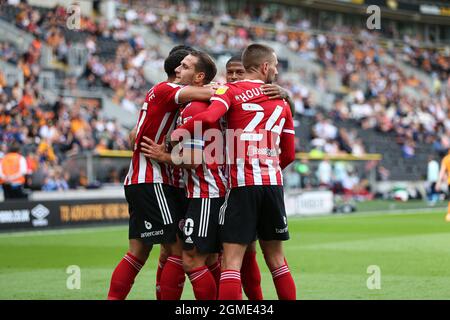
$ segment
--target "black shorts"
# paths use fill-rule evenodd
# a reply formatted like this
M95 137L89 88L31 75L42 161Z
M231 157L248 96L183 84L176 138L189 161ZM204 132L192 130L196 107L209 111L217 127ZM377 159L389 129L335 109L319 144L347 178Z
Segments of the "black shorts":
M129 205L129 212L130 216L129 223L129 239L140 239L147 245L175 242L177 233L182 238L182 228L180 222L186 212L187 204L184 189L160 183L144 183L125 186L125 193L126 199Z
M189 199L189 203L184 222L184 250L191 250L195 247L199 253L207 254L208 253L218 253L221 249L221 245L219 237L219 213L225 199L226 198L223 197L219 198L193 198Z
M289 239L289 235L284 202L283 186L270 186L250 186L234 188L229 191L224 204L222 208L219 220L221 241L229 243L240 243L249 244L257 238L267 241L272 240L279 240L284 241Z

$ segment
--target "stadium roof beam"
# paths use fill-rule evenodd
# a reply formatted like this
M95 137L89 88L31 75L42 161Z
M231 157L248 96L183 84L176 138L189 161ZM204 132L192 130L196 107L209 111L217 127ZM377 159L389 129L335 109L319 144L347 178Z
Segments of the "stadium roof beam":
M363 15L364 16L368 16L366 10L370 3L364 4L358 4L333 0L269 0L268 2L288 5L305 7L313 9L320 9L342 13ZM382 18L387 18L400 21L412 21L427 24L450 25L450 21L449 16L443 15L438 15L424 14L419 11L415 12L413 11L397 9L395 10L382 6L381 9Z

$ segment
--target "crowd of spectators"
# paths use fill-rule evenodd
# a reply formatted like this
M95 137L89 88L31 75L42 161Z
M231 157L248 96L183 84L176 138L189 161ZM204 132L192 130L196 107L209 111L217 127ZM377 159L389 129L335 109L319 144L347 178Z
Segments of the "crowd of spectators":
M413 40L407 40L401 48L386 48L379 43L378 36L365 30L342 27L328 30L337 33L311 32L311 22L287 11L271 10L264 6L251 10L226 12L200 1L175 2L164 0L147 2L135 1L109 25L103 17L97 19L81 16L80 30L76 31L88 52L86 69L82 76L89 88L105 87L110 89L116 102L131 112L137 111L142 101L142 92L146 92L151 85L144 77L143 66L149 62L156 68L162 68L163 58L157 46L146 48L143 36L130 31L130 26L136 22L144 23L162 36L167 36L175 42L188 44L214 53L239 51L257 39L274 40L285 45L301 57L321 66L322 72L313 78L311 86L323 92L332 93L335 97L331 113L325 115L319 111L320 101L313 101L307 88L300 83L307 78L299 71L300 82L280 79L279 84L291 91L297 116L307 115L315 117L311 147L329 154L343 154L363 155L366 151L363 141L358 137L356 131L337 127L335 120L356 120L363 129L375 129L383 133L393 132L405 158L414 158L416 145L423 143L431 144L437 152L445 152L450 146L450 107L449 53L433 49L420 48ZM42 69L38 62L42 42L49 46L60 64L67 64L69 48L73 45L72 33L66 29L67 11L59 5L53 9L39 10L21 2L16 4L15 25L36 37L28 52L21 53L9 43L0 43L0 59L18 66L24 72L25 82L22 88L17 84L9 88L0 74L0 139L3 146L13 139L31 147L30 155L46 165L39 166L48 172L44 177L51 177L48 189L64 188L64 183L54 182L65 178L57 166L69 154L83 150L106 149L125 149L129 147L118 123L109 119L101 119L97 110L81 105L76 101L59 100L51 106L39 92L37 76ZM387 55L434 76L431 87L413 74L406 75L400 66L383 62ZM80 84L73 78L66 83L67 87L75 88ZM340 85L337 90L329 83L329 78L335 79ZM110 44L107 51L102 46L102 39ZM342 36L337 32L347 32L349 36Z
M99 108L85 105L76 99L69 99L61 97L54 103L50 103L41 92L37 79L39 73L41 69L39 61L40 55L40 41L36 39L26 53L20 53L11 45L4 42L0 43L0 49L9 54L1 57L6 61L16 64L24 74L24 86L22 87L17 83L10 87L0 71L0 156L6 153L8 146L15 142L19 142L22 147L21 151L26 157L29 169L29 176L28 185L33 188L41 188L45 190L51 190L66 189L71 178L67 171L63 172L61 164L68 156L88 150L98 150L106 149L129 150L129 146L126 133L115 120L102 118L99 114ZM72 181L71 186L76 187L79 181Z
M300 188L304 190L321 188L331 190L337 195L341 195L348 199L366 200L374 197L370 190L369 182L367 178L370 169L369 165L360 172L349 162L343 161L331 161L326 157L321 161L314 164L305 159L295 161L289 168L285 178L285 184L288 189L298 189Z
M274 40L285 45L300 56L322 66L323 71L313 79L312 86L325 92L334 94L333 119L356 119L363 129L373 128L384 133L393 132L405 158L413 158L418 143L433 144L435 152L444 153L450 146L450 111L448 103L450 96L450 54L436 49L419 48L414 38L406 37L404 45L398 48L386 48L380 44L378 34L362 29L357 30L344 26L331 28L327 33L310 32L310 22L302 19L295 20L288 10L282 11L278 10L270 11L264 6L256 10L243 10L231 13L208 7L207 3L198 1L175 2L167 1L153 1L151 5L162 11L147 10L139 1L124 14L130 22L139 21L150 26L155 31L170 38L175 42L182 42L214 52L240 51L246 46L257 39ZM281 84L291 90L298 114L310 113L311 105L307 91L297 83L287 82L280 79ZM403 61L434 77L431 88L414 74L405 74L402 68L395 64L382 61L388 54L396 61ZM336 74L340 89L335 90L327 79ZM318 140L328 149L338 153L336 144L343 144L338 141L326 144ZM356 141L356 153L361 153L360 141ZM343 36L335 32L347 32L347 36ZM233 23L233 19L238 19L242 24ZM320 101L316 102L315 108L320 106ZM344 132L343 135L352 135Z
M105 18L95 20L81 14L79 25L76 30L70 30L67 26L69 14L63 6L57 6L52 9L44 9L40 10L22 2L16 5L16 11L15 22L16 26L32 34L50 47L56 59L64 66L68 64L68 55L70 47L81 40L81 44L87 49L88 54L87 58L88 64L83 75L88 89L94 89L102 87L111 89L115 102L131 112L135 113L141 105L142 93L146 91L151 84L144 79L143 65L149 61L158 66L162 66L163 60L157 46L145 49L143 36L139 34L134 34L129 30L130 24L125 18L118 17L109 24ZM75 89L79 84L74 76L67 75L67 79L64 83L65 88ZM75 41L72 37L76 35L82 36Z
M356 129L348 130L344 128L338 128L335 126L330 118L326 118L322 113L318 113L315 117L315 123L312 129L312 134L311 147L324 152L325 154L332 155L351 154L357 156L361 156L365 154L365 148L362 140L358 138Z
M381 132L395 132L397 141L401 146L405 158L413 157L416 143L422 143L433 144L436 152L444 152L450 147L449 143L450 133L449 107L450 89L449 70L441 70L440 76L434 75L435 83L430 87L422 80L413 74L407 76L398 65L380 62L384 55L389 54L374 40L359 41L348 39L343 39L339 37L325 36L318 41L319 45L316 52L325 69L338 72L342 80L343 92L336 95L333 114L340 119L354 119L359 121L363 129L373 128ZM450 57L442 56L442 61L449 61ZM401 59L392 51L396 62Z

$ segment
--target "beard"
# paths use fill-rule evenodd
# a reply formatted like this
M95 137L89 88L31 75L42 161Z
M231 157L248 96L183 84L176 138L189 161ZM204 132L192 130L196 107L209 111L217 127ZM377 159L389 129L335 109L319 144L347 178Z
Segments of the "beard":
M269 73L267 77L267 81L266 82L267 84L271 84L277 81L278 77L277 74L273 73Z

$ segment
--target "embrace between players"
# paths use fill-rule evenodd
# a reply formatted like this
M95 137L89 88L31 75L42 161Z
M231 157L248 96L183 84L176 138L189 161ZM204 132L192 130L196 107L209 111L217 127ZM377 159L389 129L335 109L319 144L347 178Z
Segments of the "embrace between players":
M294 129L289 97L286 91L271 83L276 80L278 62L275 52L269 47L253 43L245 49L241 57L230 59L227 64L227 85L210 85L216 75L217 69L211 57L205 53L183 46L173 48L163 65L168 78L148 91L135 128L130 135L134 146L129 171L125 181L125 193L129 208L129 250L112 273L108 299L121 300L126 298L138 273L146 261L154 244L160 244L161 248L156 278L156 297L162 300L177 300L181 298L186 273L190 279L196 300L242 300L242 287L249 300L262 300L261 277L256 258L256 240L258 240L266 263L272 274L278 299L296 300L296 289L282 249L282 242L289 239L283 195L282 170L294 160Z

